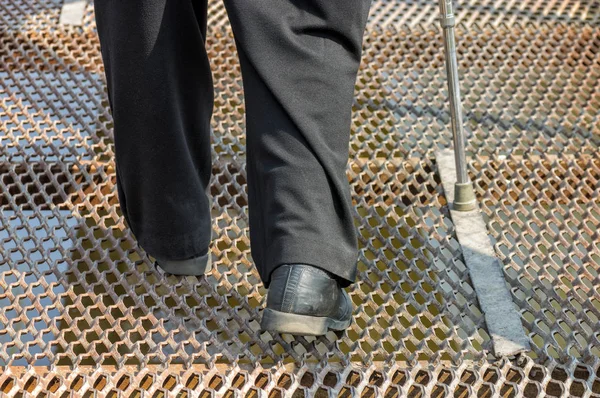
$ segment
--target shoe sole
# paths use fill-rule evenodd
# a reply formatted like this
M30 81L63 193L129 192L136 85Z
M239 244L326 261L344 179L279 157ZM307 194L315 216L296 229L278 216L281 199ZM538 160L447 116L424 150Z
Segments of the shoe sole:
M268 308L264 308L261 323L261 329L264 331L269 331L283 333L288 333L294 335L304 335L315 336L327 334L328 329L337 330L344 330L350 326L352 319L344 320L338 320L327 317L318 317L282 312Z
M185 260L156 260L156 265L166 272L174 275L185 276L200 276L212 271L212 260L211 251L209 250L205 255Z

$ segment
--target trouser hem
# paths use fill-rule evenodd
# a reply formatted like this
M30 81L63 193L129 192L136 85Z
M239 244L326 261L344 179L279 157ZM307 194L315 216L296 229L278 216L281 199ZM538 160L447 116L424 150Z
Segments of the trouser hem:
M184 260L201 256L207 253L212 240L212 231L209 239L206 239L206 235L198 232L206 227L202 227L191 233L187 233L176 235L158 235L154 234L150 236L143 235L138 237L130 226L131 230L140 247L149 255L153 257L157 260Z
M278 239L268 246L267 253L266 262L261 269L261 279L266 289L270 287L272 271L279 265L297 263L312 265L328 271L340 277L340 285L345 288L356 281L357 269L358 252L345 250L339 247L328 244L324 242L307 239L290 241L289 239Z
M205 274L211 267L211 252L207 251L204 255L185 260L163 260L157 259L157 266L159 267L164 271L176 275L192 275L197 276Z

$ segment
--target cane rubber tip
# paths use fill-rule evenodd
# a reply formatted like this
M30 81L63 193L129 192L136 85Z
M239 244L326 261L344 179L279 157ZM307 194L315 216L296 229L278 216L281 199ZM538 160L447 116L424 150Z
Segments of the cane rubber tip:
M471 181L466 183L455 183L455 190L453 208L459 211L468 211L473 210L477 208L477 204L472 183Z

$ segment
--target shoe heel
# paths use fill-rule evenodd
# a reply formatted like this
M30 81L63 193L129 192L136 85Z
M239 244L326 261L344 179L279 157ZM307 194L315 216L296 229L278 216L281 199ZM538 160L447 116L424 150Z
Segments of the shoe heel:
M261 330L266 331L270 331L282 333L288 333L294 335L304 335L315 336L327 334L328 329L339 330L345 330L350 324L352 319L345 321L339 321L326 317L316 317L283 312L274 310L269 308L264 308L261 322Z
M265 308L263 311L261 322L261 330L283 333L287 333L295 335L321 335L327 333L327 322L328 318L324 317L317 317L287 313Z

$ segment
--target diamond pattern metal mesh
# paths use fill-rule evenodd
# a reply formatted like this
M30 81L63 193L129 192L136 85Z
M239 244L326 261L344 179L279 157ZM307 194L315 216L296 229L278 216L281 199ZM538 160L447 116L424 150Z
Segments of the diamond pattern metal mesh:
M471 163L471 171L476 175L477 187L490 233L494 239L498 256L504 264L505 276L512 288L513 299L521 310L523 323L535 346L535 353L544 359L548 357L566 363L582 360L596 363L600 355L599 333L600 302L598 266L600 262L600 241L597 236L600 225L600 204L598 200L600 173L600 160L595 156L545 156L537 157L476 160Z
M149 396L346 396L385 397L600 396L599 191L600 34L597 1L457 2L459 65L471 175L488 229L534 351L525 357L495 361L489 354L492 345L457 241L432 151L451 145L442 41L436 19L437 2L374 0L356 90L348 177L351 183L360 248L358 283L348 289L355 304L354 322L346 332L314 338L259 333L258 322L266 293L253 267L248 237L243 92L233 37L221 2L211 1L207 43L215 84L212 182L215 270L206 278L167 276L153 265L123 222L116 195L111 121L91 5L80 28L57 25L62 1L7 0L0 2L0 375L0 392L10 395Z

